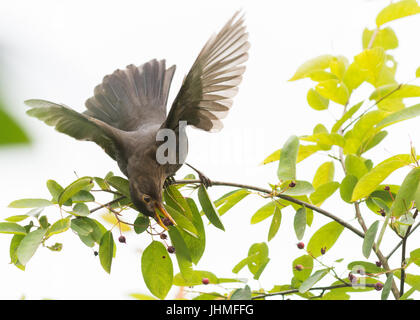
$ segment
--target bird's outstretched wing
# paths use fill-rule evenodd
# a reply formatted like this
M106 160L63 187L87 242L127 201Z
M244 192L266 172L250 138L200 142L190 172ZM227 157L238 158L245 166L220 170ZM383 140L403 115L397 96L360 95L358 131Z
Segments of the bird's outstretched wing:
M158 61L152 60L138 67L129 64L125 70L117 70L113 73L104 77L103 82L95 87L93 96L86 101L86 109L85 114L100 120L114 127L124 131L132 131L136 130L143 125L162 124L166 118L166 105L170 86L176 66L166 69L165 60Z
M92 141L102 147L109 156L115 160L117 160L118 155L117 154L118 150L116 145L116 141L112 139L110 133L106 132L106 128L98 121L76 111L66 106L43 100L32 99L24 102L32 109L26 111L28 115L35 117L45 122L47 125L54 126L56 130L79 140L83 140Z
M226 24L217 35L212 36L203 48L186 77L180 90L172 106L165 122L162 127L168 128L176 130L180 121L185 120L188 124L207 131L219 131L222 127L222 122L219 120L225 117L232 104L231 98L237 93L237 87L241 81L245 68L242 64L247 60L249 47L248 36L243 25L243 18L238 18L237 12Z

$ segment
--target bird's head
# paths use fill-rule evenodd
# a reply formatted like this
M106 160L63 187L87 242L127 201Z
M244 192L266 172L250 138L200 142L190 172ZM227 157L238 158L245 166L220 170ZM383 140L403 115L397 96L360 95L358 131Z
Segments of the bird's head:
M169 219L171 223L176 224L172 218L166 210L163 205L162 200L162 196L163 182L159 179L154 179L151 177L146 175L144 176L138 176L138 177L129 179L130 183L130 192L132 201L136 208L142 213L147 216L153 217L161 227L167 230L166 225L162 221L160 215L164 217Z

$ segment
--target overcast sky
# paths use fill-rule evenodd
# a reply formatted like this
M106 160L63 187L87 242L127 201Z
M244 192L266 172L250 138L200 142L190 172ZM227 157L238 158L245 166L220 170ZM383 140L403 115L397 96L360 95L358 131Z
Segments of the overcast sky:
M211 134L190 128L187 133L191 144L187 161L202 171L211 179L243 183L264 187L269 183L276 183L276 165L258 166L264 158L283 144L290 135L310 134L314 126L322 121L329 128L341 114L341 107L332 104L329 111L317 112L307 107L306 92L314 84L309 80L291 82L287 81L304 61L321 54L345 55L349 60L361 50L361 34L365 27L373 28L376 15L389 1L334 0L276 1L185 1L127 1L61 1L2 1L0 5L1 91L5 96L10 111L26 127L34 142L31 147L0 149L0 219L25 212L5 208L12 200L31 197L49 197L45 182L51 178L66 186L76 175L104 176L109 170L121 175L115 162L93 143L77 141L59 133L37 120L26 116L23 101L30 98L40 98L63 103L82 112L84 103L104 76L129 64L141 64L153 58L166 59L168 65L178 65L168 101L172 101L184 77L205 42L240 8L245 14L251 45L247 70L232 109L224 123L225 128L219 133ZM119 244L111 275L104 272L92 250L81 243L77 236L68 232L55 238L65 245L59 254L40 247L24 273L9 263L10 235L0 235L0 299L16 299L24 295L30 299L125 299L132 292L148 293L140 272L140 251L149 244L150 236L127 234L127 245ZM257 196L250 196L222 218L226 233L207 225L207 249L196 269L212 271L219 277L231 277L234 265L246 256L251 243L266 241L270 220L250 226L251 215L266 202ZM293 211L286 208L278 235L269 243L271 260L259 281L249 281L253 289L271 289L272 285L289 283L292 274L291 262L304 253L295 247L297 241L293 231ZM399 63L397 77L399 81L413 80L415 70L420 64L418 34L420 19L416 16L391 23L399 39L399 48L392 51ZM418 120L412 120L395 126L376 152L365 154L376 163L385 157L409 152L410 138L419 150ZM362 258L361 250L362 240L345 230L339 240L323 259L328 264L339 258L346 258L338 270L340 275L345 276L347 263ZM311 181L317 166L330 159L324 153L298 165L298 178ZM323 205L347 221L355 222L351 206L341 204L338 192ZM313 226L305 233L304 242L328 220L316 213ZM373 89L366 85L351 99L353 104L368 96ZM407 170L403 169L390 176L389 182L400 183ZM214 199L231 189L214 186L209 193ZM388 232L389 240L383 243L383 248L390 248L398 239ZM353 297L379 299L377 291ZM416 248L418 234L409 241L408 252ZM364 210L368 224L378 217ZM60 218L58 210L50 210L51 220ZM245 268L238 277L253 278ZM189 168L182 168L176 177L190 173ZM396 255L390 264L397 268L400 257ZM344 178L337 166L336 182ZM167 298L173 298L178 290L172 290ZM214 290L208 287L196 290ZM334 282L331 277L325 283Z

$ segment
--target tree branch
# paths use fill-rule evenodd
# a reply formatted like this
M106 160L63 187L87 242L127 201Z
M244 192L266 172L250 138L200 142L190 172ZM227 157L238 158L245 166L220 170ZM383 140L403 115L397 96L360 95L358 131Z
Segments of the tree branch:
M336 289L346 287L375 287L375 284L353 284L347 283L345 284L340 284L331 286L310 288L308 291L318 290L322 290L323 291ZM289 290L288 290L277 292L263 294L256 296L252 297L252 300L259 299L271 296L282 295L286 295L295 293L299 293L299 289L291 289Z
M362 238L364 238L364 233L345 221L331 213L327 211L312 204L299 200L287 195L276 193L275 194L270 190L258 187L242 184L229 182L215 181L212 180L212 186L223 186L236 187L261 192L267 194L271 194L275 197L277 197L299 205L304 206L325 216L337 222L357 235ZM201 180L176 180L171 184L201 184Z
M401 240L391 252L387 255L386 259L389 260L390 258L402 244L403 242L403 240ZM420 222L419 222L410 230L412 231L408 233L408 237L409 236L420 226Z

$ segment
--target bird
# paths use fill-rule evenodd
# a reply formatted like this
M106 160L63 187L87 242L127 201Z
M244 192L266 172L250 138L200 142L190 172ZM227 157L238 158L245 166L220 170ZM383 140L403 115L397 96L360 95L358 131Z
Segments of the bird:
M162 194L165 184L180 168L185 162L188 147L182 152L176 147L177 162L161 163L157 157L157 153L166 140L157 139L160 132L173 132L178 145L184 140L185 128L181 124L187 125L209 132L216 132L223 128L222 119L226 116L231 107L244 73L250 45L243 15L237 11L219 31L211 36L202 49L185 77L168 113L167 102L170 88L176 66L166 67L166 61L153 59L139 66L131 64L124 69L119 69L104 77L102 82L94 88L94 95L85 101L86 110L81 113L65 105L39 99L26 100L25 104L30 107L27 114L40 120L60 132L79 140L93 142L100 146L108 155L117 162L122 173L128 178L131 201L137 210L147 216L154 218L161 227L167 230L168 220L173 224L177 224L163 205ZM197 170L201 179L205 177Z

